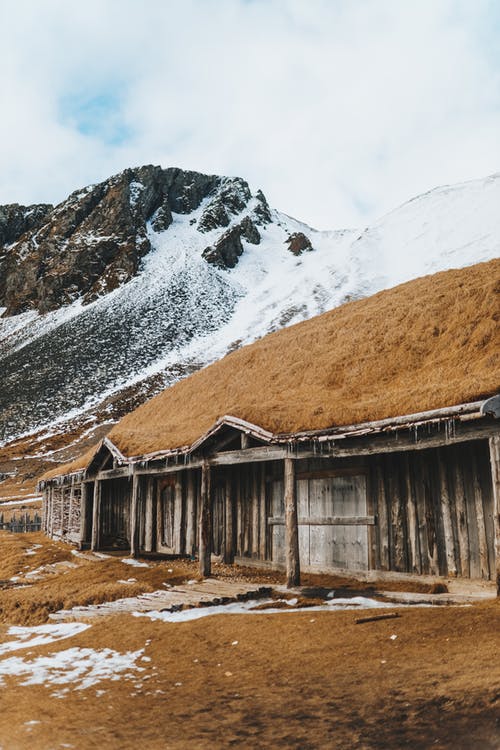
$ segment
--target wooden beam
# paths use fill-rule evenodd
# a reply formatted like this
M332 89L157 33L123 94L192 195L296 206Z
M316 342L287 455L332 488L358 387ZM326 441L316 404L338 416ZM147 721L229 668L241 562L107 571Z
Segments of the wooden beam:
M300 563L298 530L297 513L297 500L294 461L289 457L284 459L284 493L285 515L285 536L286 558L286 585L290 588L300 585Z
M226 465L246 463L275 460L287 457L287 448L283 446L260 446L252 448L245 448L238 450L226 451L214 454L209 459L210 465Z
M315 458L330 457L352 457L397 452L412 451L458 444L466 442L491 438L495 431L495 426L469 426L462 430L456 425L456 434L423 436L416 443L413 433L404 438L400 433L389 438L375 438L348 436L350 441L358 440L356 445L345 445L344 441L334 443L327 455L316 454ZM303 458L299 453L298 458Z
M202 467L200 501L199 532L199 559L200 575L204 577L209 577L211 573L211 524L211 503L210 480L210 466L206 461Z
M93 510L92 523L91 546L91 550L94 551L99 548L100 540L100 519L102 482L98 480L95 482L94 489L94 497Z
M375 525L376 521L375 516L371 515L365 516L327 517L319 517L310 516L298 518L297 523L299 526L304 525L310 526L315 525L334 526L339 525L347 526L364 525ZM273 516L275 517L269 517L267 521L268 525L285 525L286 521L286 517Z
M138 520L139 502L139 478L137 474L134 474L132 481L132 493L130 511L130 553L133 558L138 554L138 536L139 524Z
M495 558L497 595L500 596L500 434L491 438L489 442L491 470L492 474L493 496L493 513L495 536Z

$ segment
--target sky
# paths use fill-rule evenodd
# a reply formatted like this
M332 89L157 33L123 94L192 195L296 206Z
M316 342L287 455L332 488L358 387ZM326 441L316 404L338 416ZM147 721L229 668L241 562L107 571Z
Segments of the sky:
M407 200L438 185L478 178L500 171L500 3L496 0L84 0L0 0L0 203L59 202L75 189L100 181L131 165L158 164L246 178L253 190L261 187L271 205L320 229L366 225Z

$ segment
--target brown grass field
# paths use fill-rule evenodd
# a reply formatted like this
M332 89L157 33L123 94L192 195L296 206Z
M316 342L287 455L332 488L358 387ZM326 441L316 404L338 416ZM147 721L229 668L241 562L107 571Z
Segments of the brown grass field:
M128 457L189 445L209 429L220 416L230 414L277 433L319 429L423 411L485 398L500 391L500 259L457 270L452 270L417 279L362 300L350 302L319 316L269 335L228 355L221 360L170 387L126 416L110 430L109 438ZM65 472L86 465L93 450L63 468ZM62 469L53 469L49 475L57 475Z
M355 625L356 613L301 611L283 614L222 615L176 624L123 615L98 619L84 632L64 640L15 652L28 661L70 648L113 649L120 652L145 650L141 678L102 681L96 686L70 690L61 697L49 685L23 685L23 677L5 677L0 690L0 747L4 750L51 750L57 748L128 750L144 747L152 750L226 748L411 748L417 750L440 748L491 750L500 746L500 603L493 601L468 607L405 608L398 619ZM164 581L176 582L193 576L195 568L189 561L172 560L152 563L150 568L131 568L117 558L91 562L76 558L79 567L58 571L24 589L4 588L1 592L0 642L5 642L8 624L42 623L55 608L122 596L124 592L117 579L135 577L138 585L126 586L126 594L158 587ZM0 578L4 581L43 565L74 559L67 546L44 539L41 535L2 535L1 540ZM249 572L220 565L216 575L245 577ZM35 543L42 545L33 556L24 554Z

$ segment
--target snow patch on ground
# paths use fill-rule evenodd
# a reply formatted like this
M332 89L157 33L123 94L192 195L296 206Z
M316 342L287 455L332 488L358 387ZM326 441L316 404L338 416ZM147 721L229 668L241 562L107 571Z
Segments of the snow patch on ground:
M175 623L190 621L209 616L224 614L260 614L307 613L315 611L330 611L353 609L377 609L394 608L394 603L382 602L370 598L358 596L359 597L330 599L323 605L304 608L297 608L291 603L288 609L278 608L258 609L263 604L273 604L277 600L269 599L252 600L245 602L240 602L188 609L176 612L158 611L131 613L136 617L147 617L152 620Z
M136 679L138 673L144 671L145 667L137 666L136 661L143 655L143 649L133 652L120 653L109 648L99 649L73 647L62 651L28 660L15 656L0 661L0 685L5 684L3 678L9 676L22 677L21 685L70 685L72 689L81 690L94 686L104 680ZM64 697L70 688L55 693L55 697Z
M51 624L32 627L13 626L8 629L7 636L11 636L15 639L0 644L0 656L10 652L22 649L51 644L57 641L77 635L87 629L91 625L75 622L70 623L65 623Z
M133 558L125 558L121 560L121 562L134 567L146 567L146 568L150 567L147 563L143 562L141 562Z

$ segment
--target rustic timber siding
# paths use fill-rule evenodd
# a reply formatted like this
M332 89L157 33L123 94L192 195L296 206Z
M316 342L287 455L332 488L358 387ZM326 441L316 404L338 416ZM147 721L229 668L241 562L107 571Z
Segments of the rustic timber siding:
M357 438L349 433L329 441L310 442L308 435L288 444L263 444L257 433L249 435L232 426L224 425L184 459L176 455L118 465L110 459L111 449L103 445L91 470L47 483L44 488L44 527L47 533L97 548L122 547L134 555L146 552L199 556L201 575L209 575L212 553L224 561L286 569L288 586L298 585L301 570L316 572L360 571L387 571L393 574L454 577L493 581L499 576L500 524L500 464L497 421L476 411L460 416L460 422L443 425L439 414L431 414L428 423L408 429L394 424L359 427Z
M80 541L81 519L81 483L75 483L68 485L52 486L45 492L42 509L43 514L43 529L49 535L55 538L61 538L76 542Z
M374 568L379 569L421 574L448 575L475 578L494 579L495 560L492 484L487 441L477 441L454 446L402 454L395 453L369 458L371 498L378 523L375 528L375 551Z

